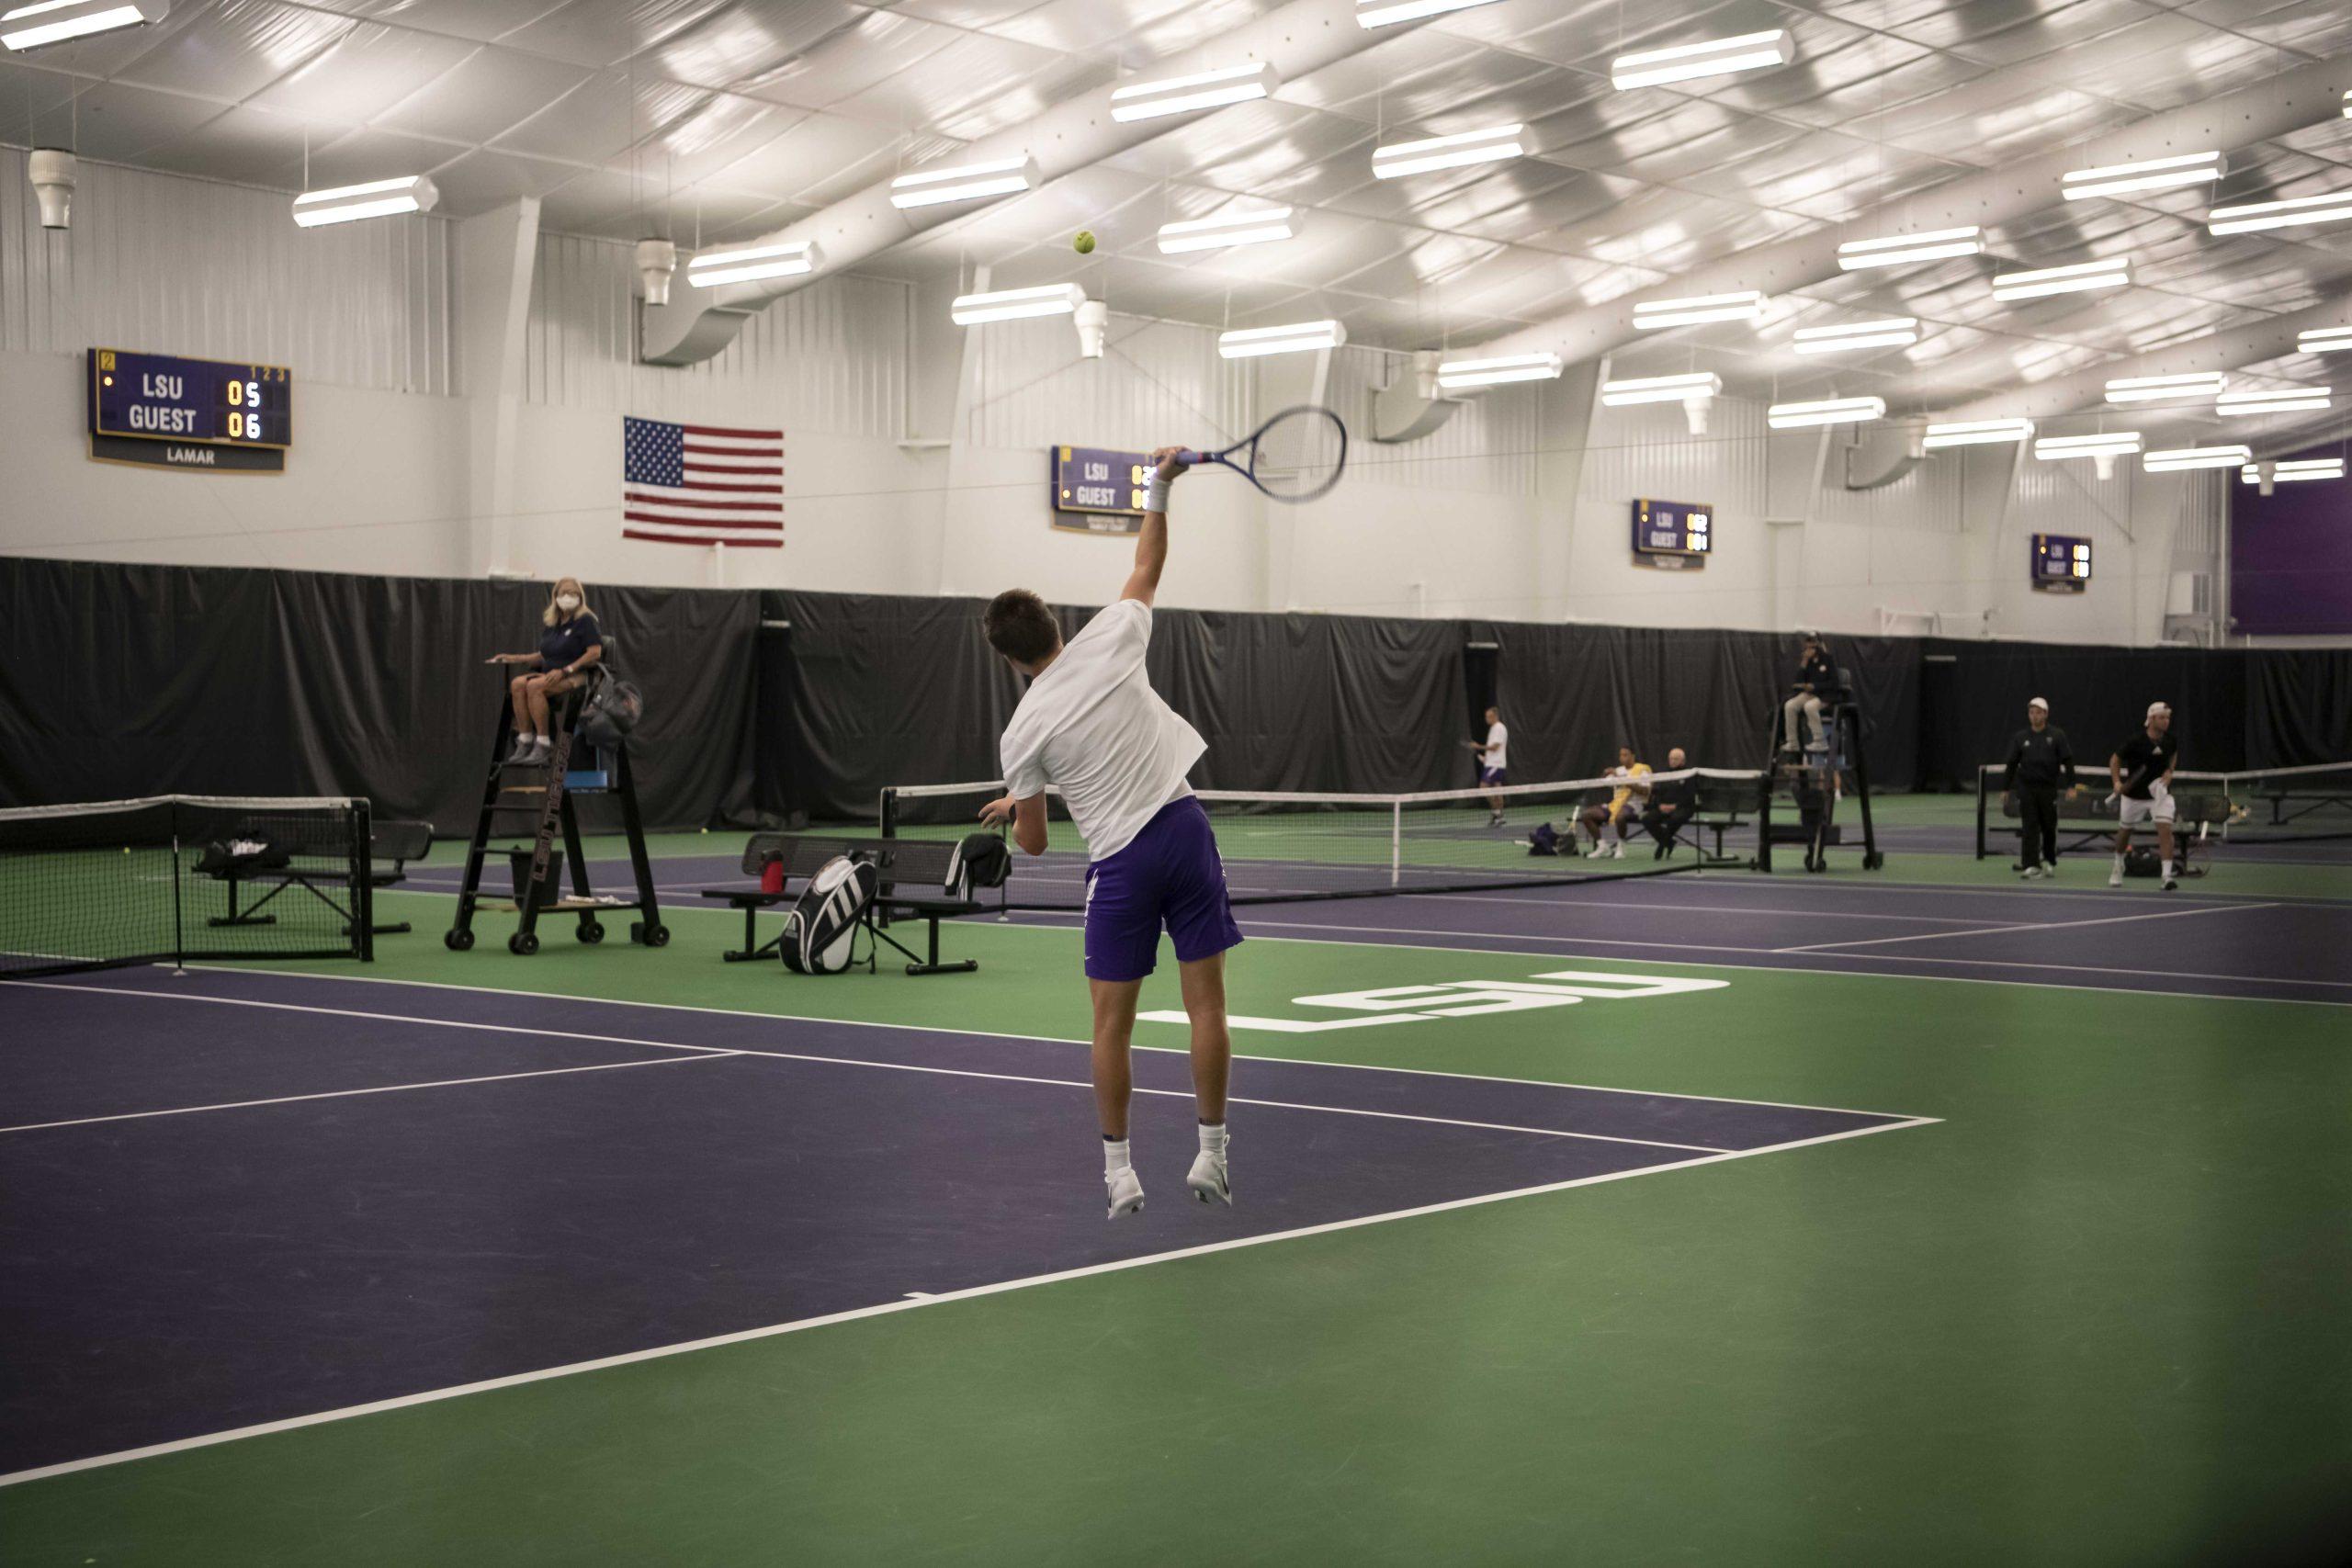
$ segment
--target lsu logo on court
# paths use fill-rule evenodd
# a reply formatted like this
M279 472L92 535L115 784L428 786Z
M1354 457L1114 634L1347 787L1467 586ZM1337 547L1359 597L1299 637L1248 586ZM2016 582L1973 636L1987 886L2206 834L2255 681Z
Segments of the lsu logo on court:
M1362 1016L1301 1019L1229 1016L1229 1028L1291 1033L1320 1032L1410 1022L1474 1018L1493 1014L1577 1005L1589 1000L1636 1000L1724 988L1729 981L1569 970L1549 971L1521 981L1476 980L1381 987L1362 991L1316 994L1292 998L1294 1007L1340 1010ZM1189 1022L1182 1010L1140 1012L1138 1021L1177 1023Z

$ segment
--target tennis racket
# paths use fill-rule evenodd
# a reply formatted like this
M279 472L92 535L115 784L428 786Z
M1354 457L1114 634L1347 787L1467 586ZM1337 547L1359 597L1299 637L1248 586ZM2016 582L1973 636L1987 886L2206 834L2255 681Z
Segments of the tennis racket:
M2109 806L2117 806L2120 800L2140 788L2149 780L2153 773L2152 767L2144 765L2133 773L2124 783L2121 788L2108 795L2103 804Z
M1344 423L1331 409L1302 404L1278 412L1245 439L1219 452L1179 451L1179 460L1190 466L1216 463L1239 473L1272 500L1294 504L1314 500L1329 492L1337 483L1345 467L1348 439Z

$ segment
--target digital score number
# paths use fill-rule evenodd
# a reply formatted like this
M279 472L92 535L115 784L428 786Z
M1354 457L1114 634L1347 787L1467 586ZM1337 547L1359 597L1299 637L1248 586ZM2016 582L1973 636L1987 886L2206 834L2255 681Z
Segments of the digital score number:
M1668 570L1702 568L1713 548L1713 506L1645 499L1633 502L1633 548L1635 564Z
M1150 467L1148 454L1058 446L1050 449L1053 526L1069 531L1131 536L1139 531L1149 479Z
M258 472L282 472L285 450L291 446L291 371L285 367L213 361L95 347L88 352L90 455L96 459L184 468Z
M2032 585L2037 591L2080 593L2086 590L2092 574L2092 540L2081 537L2040 534L2032 536Z

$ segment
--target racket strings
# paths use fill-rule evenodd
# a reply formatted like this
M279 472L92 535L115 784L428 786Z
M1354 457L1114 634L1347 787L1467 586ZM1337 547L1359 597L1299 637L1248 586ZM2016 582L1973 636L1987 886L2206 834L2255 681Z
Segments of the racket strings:
M1256 482L1270 494L1285 499L1306 499L1328 491L1337 481L1345 461L1346 436L1343 423L1329 410L1306 406L1278 414L1256 437L1250 471Z

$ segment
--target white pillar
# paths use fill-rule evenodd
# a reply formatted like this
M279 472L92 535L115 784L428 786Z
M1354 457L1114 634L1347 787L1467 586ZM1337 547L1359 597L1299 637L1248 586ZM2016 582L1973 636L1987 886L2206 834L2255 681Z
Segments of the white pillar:
M540 212L538 198L526 197L458 224L457 318L458 325L459 391L468 403L467 461L469 534L465 554L473 575L529 569L531 563L513 558L512 523L517 504L515 478L518 412L523 389L524 346Z

